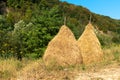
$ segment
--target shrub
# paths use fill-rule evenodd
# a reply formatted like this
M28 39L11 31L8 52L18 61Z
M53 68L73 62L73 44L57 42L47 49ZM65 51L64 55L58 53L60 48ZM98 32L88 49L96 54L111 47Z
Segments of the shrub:
M102 46L107 46L111 44L112 44L112 37L108 35L104 34L102 34L98 33L97 36Z

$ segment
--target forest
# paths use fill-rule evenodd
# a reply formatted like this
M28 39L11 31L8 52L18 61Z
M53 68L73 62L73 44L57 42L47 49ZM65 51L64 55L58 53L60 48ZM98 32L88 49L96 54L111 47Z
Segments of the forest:
M99 33L97 35L101 43L102 47L107 46L114 44L120 44L120 20L110 18L109 16L106 16L94 13L90 11L86 8L81 6L77 6L66 2L62 2L58 0L0 0L0 58L6 59L9 58L13 57L16 58L21 61L24 58L33 59L37 59L42 57L47 46L49 41L58 33L58 31L63 24L64 24L64 19L66 16L66 24L73 32L77 40L82 33L85 27L88 23L90 19L90 15L91 17L91 21L95 28Z

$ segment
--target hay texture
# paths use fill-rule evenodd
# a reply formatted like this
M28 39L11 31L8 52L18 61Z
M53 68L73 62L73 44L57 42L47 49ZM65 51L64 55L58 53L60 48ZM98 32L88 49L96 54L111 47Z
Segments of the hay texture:
M78 47L77 42L73 34L69 28L67 26L63 25L60 29L57 35L50 41L43 57L43 59L46 65L48 66L52 65L50 66L66 66L78 64L82 63L82 58L80 54L79 48Z
M101 48L101 45L94 31L94 28L92 24L90 22L86 27L83 33L79 39L78 39L77 43L81 52L83 59L83 63L86 64L92 63L95 62L99 62L102 58L103 52Z

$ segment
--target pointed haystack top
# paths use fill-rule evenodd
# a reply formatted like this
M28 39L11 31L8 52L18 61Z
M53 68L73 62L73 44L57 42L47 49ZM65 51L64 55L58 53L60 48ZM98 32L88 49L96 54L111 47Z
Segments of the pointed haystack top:
M85 28L86 31L86 29L93 30L94 32L94 28L92 24L91 23L90 21Z
M60 29L57 35L58 36L64 37L67 38L74 38L72 39L76 40L73 33L72 32L66 25L63 25Z
M67 26L63 25L56 36L50 41L43 57L43 59L46 65L49 66L47 65L56 66L65 66L79 64L82 62L82 57L81 57L79 49L77 45L76 40L72 32Z
M84 64L88 64L94 62L96 62L102 59L103 52L102 51L100 43L95 33L94 32L94 28L90 22L86 27L83 33L79 39L78 40L78 45L81 51L82 56L83 58L83 62Z

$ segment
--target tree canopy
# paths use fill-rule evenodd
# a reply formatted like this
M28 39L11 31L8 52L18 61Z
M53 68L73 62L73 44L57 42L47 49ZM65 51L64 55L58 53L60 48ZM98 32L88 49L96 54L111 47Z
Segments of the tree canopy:
M22 59L22 57L33 58L37 58L42 57L43 54L49 41L56 35L60 27L60 26L64 24L64 19L66 16L66 24L73 32L76 38L77 39L82 33L86 24L88 23L90 18L90 13L92 18L91 21L97 27L99 31L103 31L104 33L108 34L108 30L110 32L112 32L112 37L106 37L99 35L97 36L99 37L101 42L103 45L107 45L106 43L109 42L120 43L120 39L119 41L120 35L120 20L111 19L110 17L97 14L91 12L87 9L81 6L77 6L66 2L61 2L58 0L1 0L0 7L0 57L8 58L9 57L17 57L18 59ZM106 41L106 42L104 41L102 40L106 40ZM107 41L108 39L110 40L108 41Z

